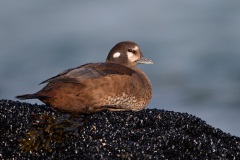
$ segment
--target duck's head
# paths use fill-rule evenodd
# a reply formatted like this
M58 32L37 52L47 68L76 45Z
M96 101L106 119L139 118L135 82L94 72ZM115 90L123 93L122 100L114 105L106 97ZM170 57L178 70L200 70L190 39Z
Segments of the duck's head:
M140 48L136 43L129 41L124 41L115 45L110 51L106 60L106 63L115 63L123 65L129 67L133 67L140 63L147 64L152 64L154 63L150 60L144 57L142 52L141 52Z

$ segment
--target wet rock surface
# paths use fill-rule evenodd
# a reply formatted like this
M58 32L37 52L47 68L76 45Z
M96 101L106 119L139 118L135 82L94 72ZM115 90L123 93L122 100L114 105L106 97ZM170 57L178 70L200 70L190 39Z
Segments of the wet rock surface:
M35 120L32 115L42 115L40 114L52 115L58 118L65 113L56 113L47 106L19 102L7 100L0 100L0 123L1 127L0 134L0 159L28 159L32 158L47 159L133 159L221 159L240 159L240 138L231 135L210 126L201 119L191 115L184 113L154 109L148 109L138 112L105 112L97 113L85 116L85 121L83 126L79 129L77 133L70 135L66 141L58 142L52 140L49 145L51 149L50 151L40 147L36 152L25 152L19 148L20 139L26 138L26 133L30 131Z

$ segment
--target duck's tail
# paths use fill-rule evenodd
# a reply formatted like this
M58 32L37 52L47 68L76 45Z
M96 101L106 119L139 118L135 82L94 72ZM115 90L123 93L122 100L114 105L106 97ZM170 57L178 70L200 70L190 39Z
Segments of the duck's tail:
M14 97L20 100L31 99L41 99L50 98L46 96L41 96L34 94L23 94L25 95L21 95Z

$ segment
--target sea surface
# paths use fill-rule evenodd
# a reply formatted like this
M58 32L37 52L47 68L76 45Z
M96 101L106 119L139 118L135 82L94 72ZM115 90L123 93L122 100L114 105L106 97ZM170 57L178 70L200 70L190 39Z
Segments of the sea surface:
M130 40L139 44L146 58L154 60L154 65L138 65L141 69L145 71L151 80L153 87L153 96L148 108L155 108L181 112L186 112L197 116L204 120L211 125L233 135L240 136L240 17L240 1L208 0L195 1L187 0L160 1L156 0L148 1L141 0L137 1L83 1L43 0L39 1L23 0L2 0L0 4L0 99L8 99L15 100L16 95L36 92L45 85L37 85L44 80L51 77L68 68L75 67L88 62L100 62L105 61L108 52L116 43L126 40ZM42 104L37 100L29 100L25 102Z

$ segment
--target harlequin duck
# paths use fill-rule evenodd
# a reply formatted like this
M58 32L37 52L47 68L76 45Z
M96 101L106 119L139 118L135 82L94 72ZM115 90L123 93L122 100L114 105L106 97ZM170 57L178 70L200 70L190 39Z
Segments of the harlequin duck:
M90 63L82 65L76 68L69 69L51 78L44 81L39 84L48 83L43 89L33 94L26 94L15 97L22 100L27 99L38 99L50 106L54 109L70 113L90 113L99 112L104 110L115 111L138 111L144 109L149 102L152 96L152 90L151 83L146 74L135 66L140 63L148 64L152 64L152 61L144 57L139 47L136 43L129 41L125 41L117 44L110 50L105 63Z

